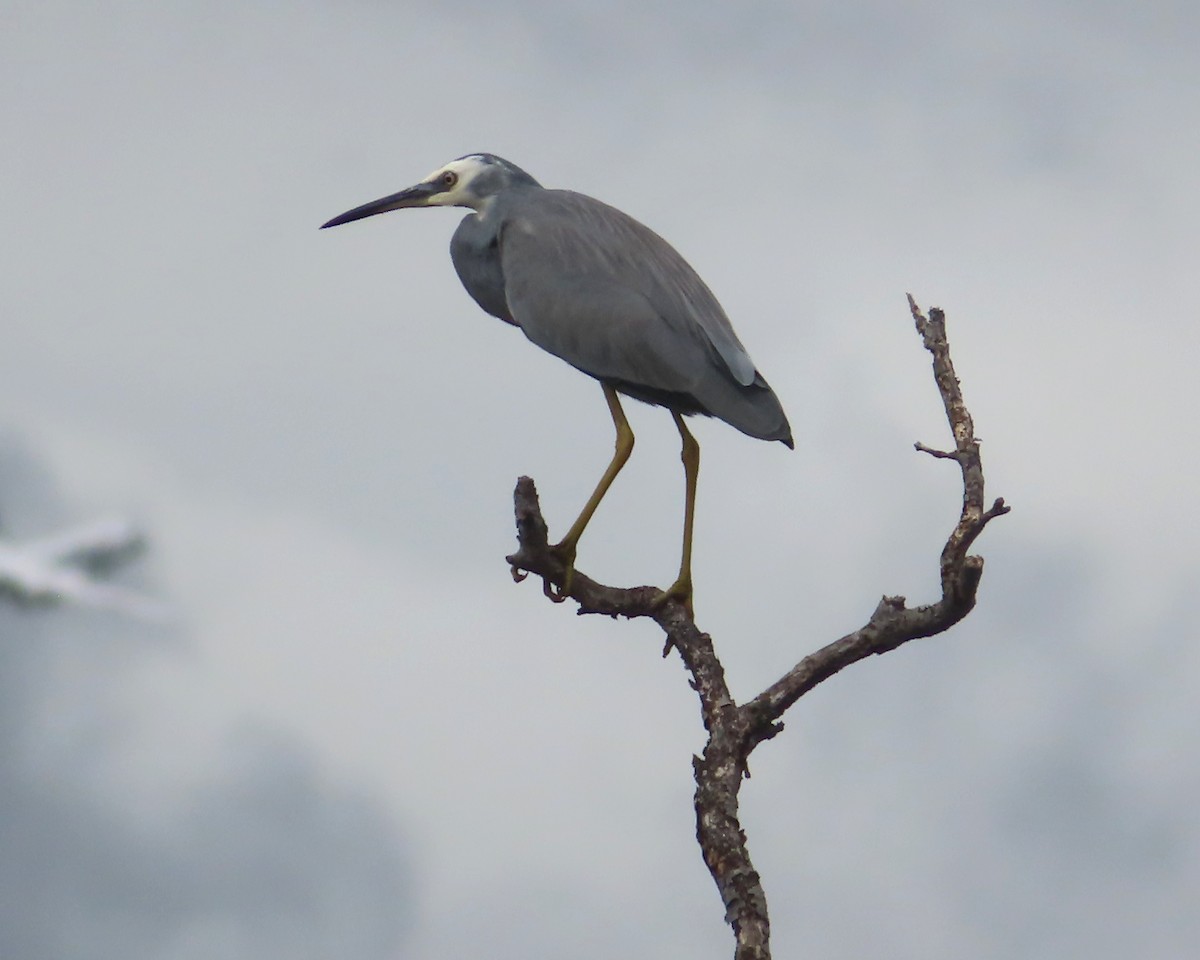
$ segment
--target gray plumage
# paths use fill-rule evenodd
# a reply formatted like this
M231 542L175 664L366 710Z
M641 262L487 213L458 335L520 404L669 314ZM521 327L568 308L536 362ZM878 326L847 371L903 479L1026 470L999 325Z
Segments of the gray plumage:
M449 245L454 266L466 290L486 312L520 328L533 343L626 395L682 413L717 417L752 437L793 445L789 424L778 399L751 360L714 295L680 254L656 233L615 208L576 192L544 188L517 166L490 154L473 154L453 162L441 174L459 164L465 175L440 191L437 178L349 212L327 223L326 227L404 206L456 204L475 208L461 222ZM440 193L459 192L452 201L441 201Z

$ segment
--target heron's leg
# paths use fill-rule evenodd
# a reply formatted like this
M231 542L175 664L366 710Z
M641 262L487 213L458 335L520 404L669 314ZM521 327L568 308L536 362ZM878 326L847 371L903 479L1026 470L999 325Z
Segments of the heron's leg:
M546 594L559 603L565 599L570 590L573 577L576 546L583 532L615 478L628 460L633 448L635 439L622 408L616 390L608 384L601 384L616 430L615 448L614 455L592 494L564 538L551 549L565 561L566 569L561 590L555 592L550 584L546 581Z
M700 456L699 444L688 429L681 415L671 411L682 440L681 458L685 472L685 513L681 564L678 578L664 593L661 600L675 599L683 603L689 615L693 617L691 561L695 502Z

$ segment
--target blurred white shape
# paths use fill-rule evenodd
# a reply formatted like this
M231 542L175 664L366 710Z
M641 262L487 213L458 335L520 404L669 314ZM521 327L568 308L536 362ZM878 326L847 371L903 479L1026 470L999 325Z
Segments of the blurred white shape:
M0 595L25 603L58 604L68 603L114 611L146 620L160 621L168 618L168 607L127 588L103 582L98 578L139 553L146 544L142 535L130 522L115 518L96 521L52 536L18 544L0 538Z

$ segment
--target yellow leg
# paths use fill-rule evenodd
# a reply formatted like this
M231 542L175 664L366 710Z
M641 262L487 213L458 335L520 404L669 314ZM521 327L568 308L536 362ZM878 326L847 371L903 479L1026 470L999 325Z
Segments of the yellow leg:
M558 603L564 600L570 591L573 574L577 543L600 503L617 475L628 460L636 440L624 414L616 390L607 384L602 385L616 431L614 455L592 494L562 541L552 548L563 560L566 565L566 571L561 589L557 592L546 582L546 594Z
M689 615L693 617L693 591L691 569L691 562L695 500L700 458L700 449L698 443L688 429L681 415L673 411L673 416L682 440L681 458L685 472L685 513L681 564L678 578L664 593L662 599L673 598L683 603Z

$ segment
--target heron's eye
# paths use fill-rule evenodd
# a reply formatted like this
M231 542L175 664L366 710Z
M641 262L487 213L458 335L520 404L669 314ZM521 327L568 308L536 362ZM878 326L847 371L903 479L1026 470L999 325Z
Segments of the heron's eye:
M457 182L458 178L457 174L452 171L446 171L441 174L440 179L441 184L446 188L452 188Z

